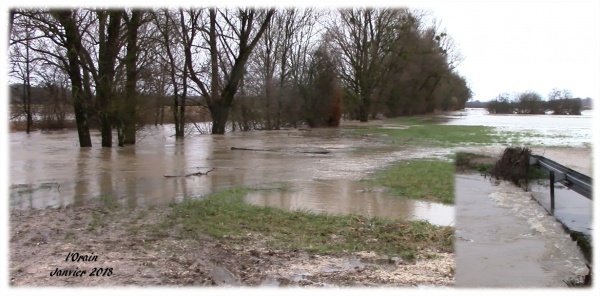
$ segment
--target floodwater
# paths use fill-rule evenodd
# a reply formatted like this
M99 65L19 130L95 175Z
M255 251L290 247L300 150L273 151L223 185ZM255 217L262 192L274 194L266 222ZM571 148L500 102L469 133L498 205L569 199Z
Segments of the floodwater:
M494 127L499 133L506 132L519 132L527 135L520 140L531 145L544 146L557 146L590 147L592 143L592 138L593 132L592 128L593 112L589 110L582 111L582 115L528 115L506 114L489 114L484 108L467 108L464 110L453 112L448 116L450 120L444 124L453 125L487 126Z
M353 137L342 136L346 129L328 129L234 132L223 135L192 134L183 141L175 140L172 126L146 128L140 133L138 145L125 147L101 148L99 134L93 132L93 143L96 147L79 149L76 131L27 134L20 132L10 134L10 207L16 209L40 208L84 204L95 198L105 195L116 197L120 203L132 207L142 207L169 203L202 196L222 189L239 186L249 186L262 189L285 186L286 190L258 190L245 197L248 203L273 206L288 210L304 210L339 214L355 213L372 216L426 220L439 225L454 225L454 207L430 202L393 198L378 188L370 188L360 180L398 160L426 157L446 157L451 151L399 148L387 146L369 136ZM184 177L184 175L213 170L208 175ZM232 150L231 147L269 151Z
M580 232L591 238L592 233L592 224L593 204L591 200L570 189L559 183L555 183L555 207L553 211L553 215L570 230ZM551 204L549 182L547 179L530 185L530 190L533 196L543 208L551 213Z
M530 193L505 182L495 183L475 175L457 175L455 183L456 221L456 266L455 283L457 287L566 287L566 281L588 274L584 256L576 244L565 231L561 222L570 229L591 234L591 201L569 190L557 188L556 210L553 217L549 212L549 189L542 186L532 186ZM591 155L586 154L592 144L592 112L584 111L582 116L528 115L489 115L485 109L474 108L451 113L447 125L476 125L493 127L497 133L518 132L525 135L518 140L523 144L536 147L536 153L545 154L547 146L573 146L577 151L562 150L553 152L551 158L583 172L590 171ZM491 147L470 147L469 152L484 154L488 151L496 151L498 156L502 151Z
M455 286L460 287L566 287L565 281L588 273L583 255L576 244L553 217L533 199L531 193L525 192L509 183L505 182L495 183L478 175L456 175L456 263Z

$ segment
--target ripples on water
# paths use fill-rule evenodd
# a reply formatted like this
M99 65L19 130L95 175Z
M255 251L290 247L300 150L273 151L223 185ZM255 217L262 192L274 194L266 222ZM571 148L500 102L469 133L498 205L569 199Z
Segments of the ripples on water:
M496 202L498 206L508 209L514 216L523 221L529 226L531 232L523 235L536 236L540 236L552 242L546 245L544 256L545 259L543 263L551 270L555 266L563 267L573 275L584 276L588 271L582 266L585 266L585 261L578 247L568 234L566 234L562 225L532 198L531 192L524 192L511 184L503 182L498 191L492 193L489 197Z

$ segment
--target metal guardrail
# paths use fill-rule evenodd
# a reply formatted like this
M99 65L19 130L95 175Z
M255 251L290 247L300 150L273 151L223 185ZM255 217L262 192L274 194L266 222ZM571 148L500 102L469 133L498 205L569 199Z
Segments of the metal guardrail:
M531 155L530 160L530 165L537 165L543 170L549 173L550 175L551 194L553 195L554 183L559 182L568 188L593 201L592 190L592 185L593 181L591 177L578 172L542 156L536 155Z
M588 199L593 200L592 189L593 180L588 176L564 166L542 156L536 155L530 155L530 165L536 165L544 171L549 172L550 186L550 193L551 199L550 212L554 214L555 205L554 186L554 182L559 182ZM589 273L584 278L584 286L591 286L592 270L591 263L586 263ZM576 243L581 247L580 240Z

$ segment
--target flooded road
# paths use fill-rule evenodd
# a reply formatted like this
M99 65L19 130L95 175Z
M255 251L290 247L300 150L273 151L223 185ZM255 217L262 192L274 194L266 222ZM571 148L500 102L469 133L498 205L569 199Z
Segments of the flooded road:
M463 287L566 287L565 281L588 273L583 254L558 222L551 216L527 193L506 182L496 183L477 175L457 175L456 180L456 269L455 286Z
M96 147L79 149L75 130L47 133L14 133L10 134L10 207L18 209L53 207L84 204L95 198L105 195L116 197L120 203L133 207L145 207L195 198L222 189L238 186L261 188L285 186L287 190L279 191L258 190L248 195L245 200L253 204L273 206L288 210L302 209L317 212L340 213L359 213L367 216L400 217L419 220L424 219L439 225L454 225L454 207L433 203L393 198L380 189L369 189L360 180L398 160L433 156L446 157L451 151L416 148L411 149L390 147L368 136L356 137L343 137L344 129L327 129L235 132L224 135L193 135L182 141L175 140L170 126L147 128L139 134L139 143L134 146L109 148ZM214 168L208 175L166 178L165 175L180 176L200 172L204 173ZM99 133L93 133L93 144L99 146ZM232 150L231 147L270 151Z

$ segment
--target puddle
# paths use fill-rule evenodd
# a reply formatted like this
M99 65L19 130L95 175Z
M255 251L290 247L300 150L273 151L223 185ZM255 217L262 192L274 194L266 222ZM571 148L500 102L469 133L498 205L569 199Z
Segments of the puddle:
M499 186L480 176L470 175L456 175L456 184L456 283L456 287L566 287L565 280L586 274L585 260L577 246L564 231L561 225L551 216L527 193L503 181Z
M360 180L398 160L425 157L447 158L450 153L447 149L410 149L383 145L380 141L355 137L342 137L343 129L326 129L235 132L224 135L193 135L182 141L174 139L172 126L146 128L140 133L138 145L125 147L101 148L99 132L92 133L94 147L82 149L78 147L76 131L25 134L21 133L10 133L10 207L17 209L40 208L73 205L82 205L99 196L110 195L123 205L137 207L165 204L202 196L215 191L236 186L266 186L280 181L292 186L290 191L259 191L251 194L246 198L250 203L275 206L288 210L301 209L339 214L352 213L393 218L424 219L439 225L453 225L453 207L434 203L391 198L385 192L364 190ZM204 173L215 168L208 175L167 178L163 176L182 176L200 172ZM232 147L261 150L231 150Z
M399 199L389 196L382 188L376 189L369 189L365 184L356 181L341 179L335 180L323 180L297 181L293 182L291 192L271 191L258 191L250 193L246 197L247 202L258 205L267 205L286 210L306 210L317 213L322 212L337 214L355 213L370 217L376 216L390 218L404 217L415 220L426 220L435 225L452 226L454 222L454 207L436 203L407 199Z

